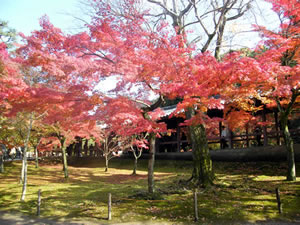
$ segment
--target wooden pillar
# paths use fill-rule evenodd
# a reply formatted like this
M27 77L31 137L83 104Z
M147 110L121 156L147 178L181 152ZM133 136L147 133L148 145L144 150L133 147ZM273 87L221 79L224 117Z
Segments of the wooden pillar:
M112 210L112 204L111 193L109 193L108 196L108 220L111 220L112 219L112 215L111 210L112 212L111 208Z
M264 146L267 146L268 144L267 129L265 125L263 127L264 143ZM266 114L265 109L264 107L262 114L263 123L264 122L266 122Z
M73 156L74 147L74 143L70 145L69 146L70 149L69 150L70 153L69 156Z
M79 139L77 145L77 152L76 152L78 159L80 157L82 148L82 139Z
M93 149L92 154L93 157L97 157L98 148L98 144L96 143Z
M180 144L181 146L181 142L180 127L178 121L177 123L176 131L177 145L177 152L180 152L180 146L181 148Z
M161 152L160 145L160 138L156 138L155 145L155 149L156 147L157 152Z
M276 188L275 193L276 191L276 196L278 208L279 213L281 214L282 212L282 204L280 198L280 192L279 188Z
M85 156L89 155L88 154L88 139L85 139L84 149L85 153Z
M89 148L89 156L92 157L92 153L94 148L94 146L93 146Z
M247 123L246 125L246 143L247 149L249 146L249 127Z
M197 188L194 192L194 219L196 223L199 219L198 212L198 205L197 192Z
M219 122L219 136L220 150L221 148L221 140L222 126L222 122Z
M277 141L277 145L281 145L280 138L281 134L280 136L280 132L278 118L278 113L276 110L274 113L275 125L276 137Z
M229 148L232 149L233 149L233 133L230 129L229 131Z
M40 212L41 202L41 189L39 189L38 192L37 208L37 216L40 216Z

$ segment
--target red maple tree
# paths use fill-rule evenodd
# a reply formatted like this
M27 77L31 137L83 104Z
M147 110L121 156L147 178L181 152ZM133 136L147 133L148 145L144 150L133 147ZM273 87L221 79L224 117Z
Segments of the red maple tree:
M256 50L252 52L252 57L247 57L241 52L236 52L229 54L225 57L220 65L220 74L224 79L223 97L229 102L233 99L237 108L249 111L256 111L264 107L276 107L280 113L280 121L287 152L288 165L287 180L295 180L296 176L293 143L287 124L289 117L300 101L300 67L299 63L300 45L300 41L299 37L300 29L299 11L300 5L299 1L269 0L273 5L273 9L278 13L281 20L281 24L277 31L272 31L268 30L264 27L255 27L265 39L262 45L258 45ZM254 107L254 99L261 101L262 105L260 108Z

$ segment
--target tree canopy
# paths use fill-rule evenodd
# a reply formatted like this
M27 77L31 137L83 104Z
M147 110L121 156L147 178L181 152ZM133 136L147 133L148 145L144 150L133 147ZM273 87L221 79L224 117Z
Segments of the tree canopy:
M211 163L209 158L205 126L213 120L207 116L207 109L225 109L233 105L240 110L230 117L236 120L245 121L250 119L247 113L258 109L253 106L253 99L258 99L268 106L275 105L281 113L282 126L286 128L286 121L299 99L299 0L269 0L273 5L273 9L279 16L281 24L277 31L272 31L260 26L253 28L261 33L264 43L258 43L250 58L241 51L236 51L220 56L226 22L241 18L249 9L252 1L236 0L212 1L207 10L202 11L196 1L183 1L177 4L173 1L162 1L148 0L149 5L155 5L160 13L153 15L151 8L142 7L143 0L123 0L117 6L114 1L98 0L87 3L91 6L90 22L85 24L85 29L75 34L67 34L52 24L46 15L40 19L41 29L35 31L29 36L21 35L24 43L13 55L8 53L6 43L0 42L0 113L11 118L19 113L28 113L33 122L33 118L56 129L56 136L60 139L63 150L78 137L94 138L100 142L103 136L97 123L108 125L113 132L121 136L137 135L143 133L149 133L149 151L152 158L155 153L155 137L167 131L165 124L158 121L164 114L160 108L165 99L180 99L176 111L170 116L176 116L178 112L186 112L185 124L191 127L190 132L193 142L194 157L199 159L203 170L196 173L207 173L208 180L202 179L202 183L212 183L213 177ZM112 77L117 78L117 84L113 92L113 98L97 87L100 81ZM193 24L202 28L205 37L200 49L196 42L202 34L197 34L196 39L192 40L193 36L187 28ZM287 130L285 137L288 151L293 158L292 144ZM212 31L206 23L208 15L213 21ZM149 173L153 173L153 159L149 168ZM243 127L243 122L235 124ZM155 101L149 96L156 96Z

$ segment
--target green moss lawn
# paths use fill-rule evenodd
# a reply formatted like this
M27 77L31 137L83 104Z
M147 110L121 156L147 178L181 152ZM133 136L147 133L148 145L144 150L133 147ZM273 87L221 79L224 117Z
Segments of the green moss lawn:
M193 214L193 191L182 182L190 177L193 162L179 161L156 161L155 170L156 189L157 193L153 196L146 196L147 184L147 161L142 159L139 163L138 176L131 176L133 161L128 159L113 159L110 163L110 168L108 172L104 173L104 163L102 159L93 160L83 159L81 162L73 162L69 168L70 176L67 180L63 178L62 165L56 161L40 163L40 168L35 168L34 163L30 161L28 171L28 190L25 202L19 202L22 186L18 184L21 166L21 162L5 162L5 174L0 174L0 211L11 212L17 212L34 217L36 213L37 191L41 189L42 195L41 217L58 220L81 220L103 223L107 223L107 203L108 193L112 193L112 219L110 223L142 221L165 222L192 224L194 219ZM285 182L285 174L286 168L285 163L225 163L215 162L214 166L216 177L215 185L207 190L199 189L198 204L200 220L199 224L205 223L209 224L213 223L232 224L247 222L270 221L294 221L300 218L300 178L295 182ZM280 189L283 206L283 214L278 213L275 191L276 187ZM300 175L300 164L297 164L297 170Z

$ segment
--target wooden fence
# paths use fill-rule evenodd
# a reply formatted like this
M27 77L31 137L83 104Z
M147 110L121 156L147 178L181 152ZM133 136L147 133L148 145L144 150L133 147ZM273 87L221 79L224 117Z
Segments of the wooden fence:
M258 134L256 133L238 135L234 135L232 132L227 141L229 146L229 148L247 148L251 146L256 146L258 145L257 141L258 135L260 136L261 140L261 145L268 145L269 142L274 141L277 145L281 145L283 141L283 132L281 131L275 132L277 131L272 131L274 132L268 132L266 136L263 135L263 133ZM176 140L172 141L168 141L160 142L158 144L158 148L162 148L160 147L166 145L171 145L176 146L177 152L181 150L181 146L184 144L188 144L188 140ZM220 144L221 140L221 136L209 136L207 137L208 143L209 145L216 144ZM292 129L291 131L290 129L291 136L295 138L300 136L300 129Z
M227 141L230 149L235 148L247 148L253 146L257 146L257 134L251 133L253 134L234 135L232 132ZM179 152L182 148L183 145L187 146L189 144L187 140L183 140L167 141L162 142L158 140L157 145L158 152L163 152L162 149L166 146L171 145L173 152ZM67 154L70 156L81 157L101 157L102 155L100 149L94 148L87 149L81 149L73 150ZM269 132L266 137L261 133L261 144L264 145L267 143L275 142L272 144L282 145L283 141L283 135L281 131L277 132ZM221 137L217 136L207 136L208 142L210 148L220 148ZM41 157L57 157L62 155L61 149L56 149L51 151L40 152L39 155ZM293 138L300 137L300 129L289 130ZM263 140L266 138L266 141Z

